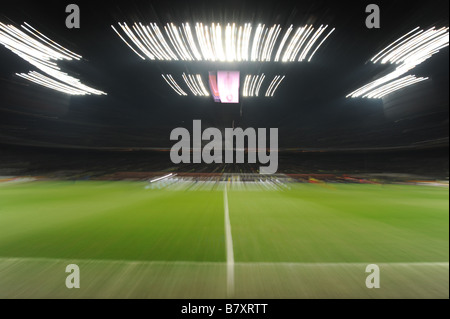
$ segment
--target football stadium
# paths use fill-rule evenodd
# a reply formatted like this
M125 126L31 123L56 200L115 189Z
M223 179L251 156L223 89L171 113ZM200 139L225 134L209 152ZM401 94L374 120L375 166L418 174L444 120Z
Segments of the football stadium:
M309 1L147 1L97 3L54 1L9 3L0 9L0 299L169 299L194 300L255 300L242 311L253 314L258 300L303 299L449 299L449 94L449 36L448 1L421 2ZM202 313L190 304L177 312Z

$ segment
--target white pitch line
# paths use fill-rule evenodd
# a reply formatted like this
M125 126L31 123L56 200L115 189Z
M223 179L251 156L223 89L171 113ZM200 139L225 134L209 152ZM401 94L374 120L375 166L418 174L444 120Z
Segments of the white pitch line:
M169 177L173 176L173 173L170 173L170 174L154 179L150 181L151 183L162 180L163 179L165 179Z
M227 260L227 293L228 297L233 297L234 293L234 269L235 265L234 256L232 236L228 204L227 187L226 183L224 191L224 200L225 222L226 248Z

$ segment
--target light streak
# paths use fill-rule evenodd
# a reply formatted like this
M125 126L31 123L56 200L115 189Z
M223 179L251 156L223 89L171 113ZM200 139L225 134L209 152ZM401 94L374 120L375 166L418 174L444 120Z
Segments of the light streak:
M178 95L183 96L187 96L187 93L183 91L173 78L172 75L168 74L165 76L163 73L162 76L167 83Z
M308 60L308 62L310 62L312 58L315 54L317 51L325 41L335 30L335 28L333 28L322 40L316 48L311 55Z
M367 98L381 98L389 94L406 87L429 79L421 77L417 78L413 75L409 75L402 78L399 78L436 54L442 49L449 45L449 27L443 27L437 30L434 26L425 31L419 27L416 27L387 46L371 58L371 62L376 63L398 65L394 71L378 79L367 84L347 95L347 97L356 98L360 97Z
M227 23L223 29L220 23L205 25L200 22L195 23L195 33L187 22L178 26L173 23L168 23L164 26L165 34L164 36L155 22L145 25L141 23L135 23L131 29L124 23L118 23L124 35L112 26L113 30L130 49L142 59L168 61L177 60L190 61L253 62L267 62L272 61L294 62L299 52L303 48L299 60L309 62L316 51L325 41L332 32L328 33L326 37L322 39L322 34L326 28L321 27L310 37L314 29L313 25L308 25L298 28L292 37L293 24L283 33L282 41L277 41L283 28L278 24L274 24L270 28L261 23L256 26L254 34L252 23L247 23L240 25L233 23ZM312 50L313 54L306 60L307 56ZM276 51L275 58L271 55Z
M273 79L267 90L265 94L266 97L273 97L275 92L280 84L284 80L285 76L277 75L273 78Z
M51 89L68 94L75 95L88 95L92 94L99 95L106 95L106 93L92 88L80 82L80 80L62 72L57 62L63 60L80 60L82 57L60 45L43 34L26 22L21 26L24 31L21 30L12 25L4 24L0 22L0 43L12 52L37 68L41 71L47 74L47 76L35 71L30 71L28 74L24 73L16 73L16 75L32 82Z

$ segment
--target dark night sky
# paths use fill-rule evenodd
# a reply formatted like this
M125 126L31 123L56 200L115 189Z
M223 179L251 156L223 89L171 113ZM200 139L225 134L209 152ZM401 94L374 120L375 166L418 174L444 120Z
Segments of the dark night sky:
M59 1L16 1L0 9L0 21L17 25L25 21L62 45L83 56L83 61L64 64L64 68L90 86L107 92L108 96L70 97L29 83L13 74L36 69L2 46L0 52L0 143L41 146L88 147L125 147L129 148L170 147L169 133L172 129L179 126L191 128L193 119L201 119L203 126L231 127L233 120L238 127L278 127L280 132L280 146L299 148L379 147L412 145L429 141L448 141L448 47L415 69L412 74L431 77L430 81L402 91L383 100L344 99L348 93L377 77L387 67L372 65L366 62L382 48L415 27L448 26L448 1L425 1L421 3L405 1L224 1L107 1L103 2ZM170 62L141 60L119 39L109 25L122 21L164 24L168 22L222 22L278 24L299 26L306 23L327 24L337 29L310 63L248 63ZM286 78L273 99L258 98L241 100L237 105L213 103L212 98L178 97L161 78L161 73L171 73L180 78L181 72L198 72L206 76L208 71L219 69L239 70L243 73L263 72L269 75L285 74ZM365 24L365 6L370 3L377 3L381 9L381 29L366 29ZM81 29L67 29L65 25L65 6L70 3L78 3L81 11Z

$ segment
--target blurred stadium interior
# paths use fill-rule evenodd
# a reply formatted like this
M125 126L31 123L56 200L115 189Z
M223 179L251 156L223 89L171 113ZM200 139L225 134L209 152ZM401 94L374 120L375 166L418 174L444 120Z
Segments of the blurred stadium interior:
M449 96L448 1L419 2L381 1L381 29L368 29L365 24L367 2L361 1L126 1L113 0L106 4L81 3L81 29L66 28L65 1L10 2L0 8L0 298L143 298L168 299L427 298L449 299ZM278 162L277 174L262 175L259 163L197 164L171 163L171 131L176 128L192 129L192 120L201 120L204 128L278 128ZM81 268L81 289L66 289L66 265L75 264ZM377 264L381 272L381 288L366 288L366 265Z

